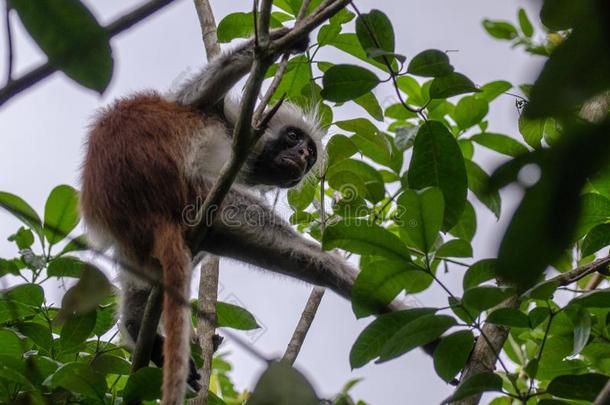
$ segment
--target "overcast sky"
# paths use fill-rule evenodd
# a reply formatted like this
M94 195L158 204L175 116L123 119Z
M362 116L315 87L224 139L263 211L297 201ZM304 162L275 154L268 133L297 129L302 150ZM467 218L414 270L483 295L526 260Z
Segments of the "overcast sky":
M4 105L0 111L0 190L15 193L30 203L38 212L42 212L47 195L54 186L64 183L77 187L87 128L95 111L118 97L143 89L158 89L164 91L173 87L178 78L202 65L205 61L199 25L192 1L179 0L148 20L112 40L115 68L112 83L103 96L77 86L59 72ZM425 49L456 50L450 54L453 65L479 85L502 78L516 84L532 81L540 66L540 61L489 37L480 26L483 18L515 20L518 7L525 7L533 18L537 13L537 2L524 0L502 1L478 0L361 0L357 2L362 12L378 7L392 19L396 35L396 51L410 57ZM296 364L309 377L322 397L338 392L346 381L355 378L365 379L353 389L354 396L374 405L387 405L400 403L437 404L453 390L436 376L430 359L418 350L382 365L372 364L351 372L348 359L349 350L358 335L372 319L356 320L348 303L331 293L327 293ZM221 264L221 300L237 302L255 314L264 328L254 336L244 335L259 350L269 356L282 354L310 291L310 286L224 260ZM494 256L503 230L514 206L515 196L504 193L503 221L497 223L487 210L476 204L480 222L473 247L478 259ZM265 365L227 341L222 350L230 353L229 359L234 366L233 378L239 388L250 388ZM493 103L488 117L491 131L518 136L516 122L518 115L511 97L503 96ZM16 64L15 77L44 61L44 57L15 20ZM86 0L103 25L142 2L131 0ZM13 257L16 253L14 246L5 240L20 224L4 212L0 212L0 257ZM229 12L250 10L251 0L211 1L218 21ZM417 297L422 306L446 306L446 294L434 287ZM463 268L451 268L450 273L441 276L459 295ZM391 86L383 85L374 91L384 106L393 101ZM347 105L334 117L343 119L362 116L361 108ZM477 149L477 156L483 156L483 165L488 171L500 162L499 157ZM342 53L328 49L320 53L320 57L333 62L351 60ZM0 77L5 77L6 67L3 63ZM195 294L197 283L196 279L192 285ZM0 32L5 32L2 18Z

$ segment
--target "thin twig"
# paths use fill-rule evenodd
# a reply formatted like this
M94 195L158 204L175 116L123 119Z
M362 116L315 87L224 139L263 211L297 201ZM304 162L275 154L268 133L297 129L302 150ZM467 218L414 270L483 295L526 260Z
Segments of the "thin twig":
M14 53L13 40L11 22L11 7L8 1L9 0L5 0L5 22L7 45L7 73L6 84L10 83L12 80L13 67Z
M149 364L151 357L154 341L156 337L156 331L162 311L162 307L163 289L159 286L153 286L147 302L138 334L135 348L132 355L132 361L131 372L133 373Z
M195 7L197 12L201 28L203 40L206 52L208 62L209 62L216 58L221 52L217 36L217 28L212 9L208 0L194 0Z
M199 345L202 351L201 356L203 361L203 365L200 371L201 377L200 379L201 385L200 391L195 399L189 401L189 405L206 405L208 402L209 389L212 370L212 362L214 351L214 337L216 325L216 309L218 288L219 268L219 257L212 255L208 255L201 264L199 290L198 300L197 335Z
M34 68L20 77L13 80L0 89L0 106L16 95L31 87L57 71L56 67L52 66L48 63L44 63ZM112 37L130 28L171 3L175 0L152 0L147 3L128 13L106 26L109 36Z
M312 324L320 304L325 292L324 288L316 286L312 290L291 339L283 356L282 360L290 364L294 363L301 349L307 334ZM325 200L324 185L325 179L323 175L320 180L321 187L320 192L320 203L319 207L320 221L320 231L323 234L326 223L325 214Z

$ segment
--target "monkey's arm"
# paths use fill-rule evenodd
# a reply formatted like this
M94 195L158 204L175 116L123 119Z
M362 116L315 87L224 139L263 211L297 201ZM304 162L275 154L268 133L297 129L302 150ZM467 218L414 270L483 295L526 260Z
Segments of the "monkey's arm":
M358 271L339 256L322 250L317 244L306 239L295 231L283 220L257 198L234 187L228 194L209 234L203 244L192 252L194 257L201 250L221 256L229 257L317 285L327 287L350 301L352 287ZM388 310L405 309L398 303L389 304ZM197 228L191 228L188 239L193 239L197 232Z

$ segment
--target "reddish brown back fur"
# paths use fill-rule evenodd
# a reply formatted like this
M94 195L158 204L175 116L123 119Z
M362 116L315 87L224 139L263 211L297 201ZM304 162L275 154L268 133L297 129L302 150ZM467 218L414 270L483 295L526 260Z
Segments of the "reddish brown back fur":
M181 211L190 199L189 185L182 172L183 154L186 139L194 130L202 118L190 109L165 100L155 93L145 93L122 99L103 111L91 130L82 178L82 197L81 202L83 215L88 223L97 226L110 233L123 247L125 251L135 254L136 261L144 261L150 256L153 245L154 230L159 221L166 220L175 223L181 223Z

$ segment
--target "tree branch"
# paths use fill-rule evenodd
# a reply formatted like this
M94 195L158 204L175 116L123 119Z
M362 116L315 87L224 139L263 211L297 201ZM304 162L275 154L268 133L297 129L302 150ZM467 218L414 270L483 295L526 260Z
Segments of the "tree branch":
M5 24L7 45L7 75L6 84L10 83L12 80L13 66L14 52L12 31L11 22L11 7L7 0L5 2Z
M58 70L47 62L29 71L22 76L7 83L4 87L0 88L0 107L13 97L31 87L57 71ZM130 12L106 26L109 36L112 37L130 28L166 6L175 0L152 0Z
M156 332L162 311L163 289L160 285L155 285L151 291L145 309L141 325L137 336L136 345L132 354L132 359L131 374L142 368L147 366L150 362L153 345L156 336Z
M202 37L207 55L208 62L216 58L221 52L217 36L217 28L213 12L208 0L194 0L196 9L200 23L202 33Z
M201 264L198 303L197 332L198 342L202 351L202 355L203 365L200 371L201 377L201 387L197 397L189 402L189 405L207 405L214 350L214 343L213 339L215 332L217 318L216 311L219 271L219 257L212 255L208 255Z
M300 351L306 336L312 324L317 310L325 292L324 288L316 286L312 290L305 307L299 320L291 339L281 360L293 365Z

